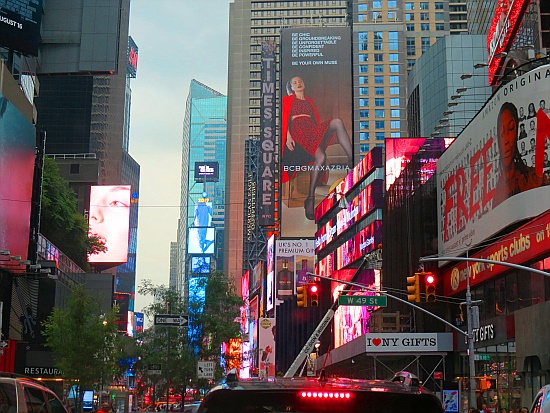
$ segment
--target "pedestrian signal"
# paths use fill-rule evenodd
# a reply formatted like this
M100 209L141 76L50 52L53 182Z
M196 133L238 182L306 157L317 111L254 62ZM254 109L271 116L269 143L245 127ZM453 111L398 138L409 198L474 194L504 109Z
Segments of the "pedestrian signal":
M420 302L420 298L419 277L419 273L415 273L415 275L407 277L406 279L407 283L407 298L409 302Z
M317 285L318 284L311 284L309 289L310 301L311 307L318 307L319 305L319 289Z
M435 302L436 300L436 291L435 278L433 274L434 273L428 272L426 273L425 274L425 284L426 302Z
M307 285L297 286L297 306L300 307L307 307L307 300L308 302L307 293Z

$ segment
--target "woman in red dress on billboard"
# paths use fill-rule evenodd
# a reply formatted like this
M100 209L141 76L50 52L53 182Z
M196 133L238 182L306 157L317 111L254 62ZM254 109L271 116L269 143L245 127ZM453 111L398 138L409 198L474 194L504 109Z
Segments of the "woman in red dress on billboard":
M506 102L501 107L498 115L497 124L497 140L499 149L500 167L500 177L496 186L492 204L493 208L510 197L524 191L546 185L548 185L548 179L546 175L539 175L533 166L527 166L523 161L517 145L518 129L518 112L516 106L510 102Z
M283 164L297 166L304 166L313 163L313 167L310 172L310 179L307 198L304 203L305 215L308 220L314 220L315 188L320 182L326 159L325 149L333 143L334 135L342 147L348 159L348 167L352 168L353 164L351 140L345 128L343 121L339 118L333 118L321 123L316 107L312 100L304 95L305 85L301 77L293 77L287 85L287 91L289 95L282 98L282 130ZM291 155L287 151L297 152L301 154L294 157L292 163L284 160L286 151L286 156ZM292 172L283 172L283 183L293 178L296 170Z

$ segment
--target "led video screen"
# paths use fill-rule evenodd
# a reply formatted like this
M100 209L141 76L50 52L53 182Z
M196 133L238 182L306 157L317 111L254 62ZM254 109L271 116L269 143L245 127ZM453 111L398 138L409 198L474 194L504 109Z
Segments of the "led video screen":
M188 248L188 254L214 254L215 248L215 232L214 227L189 227Z

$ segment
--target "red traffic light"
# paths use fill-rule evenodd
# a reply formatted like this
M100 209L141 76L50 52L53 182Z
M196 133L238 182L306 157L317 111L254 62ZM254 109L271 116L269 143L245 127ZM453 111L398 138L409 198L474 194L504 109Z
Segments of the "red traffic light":
M318 289L317 285L311 285L310 290L312 293L316 293L318 290Z
M314 284L310 284L309 289L310 303L311 307L318 307L319 305L319 289L318 285Z
M434 284L435 280L434 276L432 275L434 274L429 273L426 277L425 282L426 280L426 284Z
M436 300L436 281L433 273L429 272L425 274L425 284L426 302L435 302Z

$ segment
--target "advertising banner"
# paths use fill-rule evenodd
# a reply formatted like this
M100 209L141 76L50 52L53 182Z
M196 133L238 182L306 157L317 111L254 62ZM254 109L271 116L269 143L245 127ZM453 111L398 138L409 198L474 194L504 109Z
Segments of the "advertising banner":
M191 257L191 269L192 273L198 273L205 274L210 273L210 271L211 257L201 256L195 256Z
M0 106L2 110L0 126L0 249L9 250L11 255L20 255L23 260L27 259L30 230L30 221L32 190L35 158L36 138L35 126L6 98L0 93ZM7 261L0 262L0 267L9 264L13 270L13 262Z
M130 36L128 39L128 47L127 66L126 70L127 72L127 76L131 78L135 78L137 73L138 55L138 48L134 40Z
M117 331L126 333L128 325L129 312L130 294L128 293L115 292L113 295L113 306L117 306L117 312L115 322L117 326Z
M281 189L280 193L281 233L282 238L300 238L313 237L315 230L315 206L330 193L332 184L345 177L353 166L352 147L352 93L350 31L349 27L309 27L284 29L281 32L280 70L281 88L281 130L280 155Z
M259 321L259 378L275 377L275 345L276 323L276 318L261 318Z
M219 182L219 163L215 161L203 161L201 162L195 162L194 174L195 182Z
M267 257L266 266L266 275L267 273L266 282L266 311L270 311L275 306L274 279L275 264L274 261L275 236L273 235L267 240L267 249L266 253Z
M259 201L260 207L259 220L259 224L263 226L272 226L275 222L275 141L276 134L275 111L276 93L275 56L276 46L275 42L265 41L261 45L262 50L261 59L261 89L260 112L260 162L259 179L261 183L259 187Z
M188 228L188 232L189 230L188 239L188 254L214 254L215 250L215 231L214 227L192 227Z
M105 241L106 251L88 256L88 262L93 263L126 263L128 259L129 231L130 202L131 188L129 185L124 185L112 186L105 185L101 186L92 186L90 192L89 223L89 234L96 235Z
M0 2L0 46L20 52L26 55L38 56L38 52L40 36L41 17L43 13L42 6L42 0L4 0Z
M550 65L545 65L513 80L499 89L447 150L442 155L437 164L438 196L438 239L439 253L444 256L457 256L512 224L545 212L550 204L550 186L548 186L550 173L550 119L546 101L550 101Z
M276 261L276 265L275 269L276 273L276 290L277 298L281 300L291 298L295 293L295 287L303 285L307 283L310 277L307 272L314 273L315 265L315 261L314 240L277 240L275 249Z
M372 333L363 335L366 347L365 351L369 353L381 353L398 352L402 353L421 352L428 352L453 351L453 333Z

